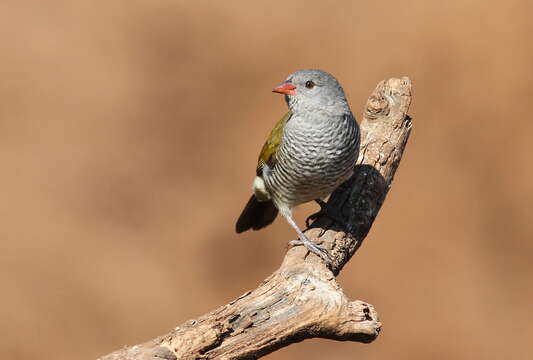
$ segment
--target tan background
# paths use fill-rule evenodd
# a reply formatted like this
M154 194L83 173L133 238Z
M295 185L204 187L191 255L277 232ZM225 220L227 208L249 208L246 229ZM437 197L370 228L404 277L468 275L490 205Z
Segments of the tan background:
M293 231L281 220L262 232L235 235L234 222L249 194L256 156L269 130L286 109L281 97L269 91L295 69L317 67L331 71L341 80L357 117L376 82L387 77L409 75L414 83L414 130L391 192L363 248L341 274L340 280L348 296L372 302L379 310L384 326L381 336L371 345L313 340L294 345L270 355L268 359L530 359L533 339L532 143L533 9L532 1L416 1L372 2L244 1L113 1L5 1L0 4L0 286L0 359L92 359L125 345L141 342L212 309L252 288L277 267ZM299 222L316 207L309 205L297 211Z

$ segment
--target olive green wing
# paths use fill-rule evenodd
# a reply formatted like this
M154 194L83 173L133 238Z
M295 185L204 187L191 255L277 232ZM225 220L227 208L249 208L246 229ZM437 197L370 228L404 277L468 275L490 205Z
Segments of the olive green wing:
M284 117L279 120L271 132L267 140L263 146L259 156L256 172L258 176L262 175L263 167L266 163L271 169L275 165L276 159L276 154L281 143L283 132L285 125L292 115L293 114L289 111Z

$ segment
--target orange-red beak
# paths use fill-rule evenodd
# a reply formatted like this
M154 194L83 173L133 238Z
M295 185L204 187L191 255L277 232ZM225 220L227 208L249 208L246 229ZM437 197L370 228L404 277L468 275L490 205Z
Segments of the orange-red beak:
M285 82L280 85L274 88L272 91L278 93L288 95L296 95L296 91L295 90L296 88L297 87L292 84L287 82Z

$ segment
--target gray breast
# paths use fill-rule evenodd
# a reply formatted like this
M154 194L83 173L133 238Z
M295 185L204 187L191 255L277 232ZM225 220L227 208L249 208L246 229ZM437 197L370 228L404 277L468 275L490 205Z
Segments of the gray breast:
M276 164L265 178L266 185L280 211L282 207L291 208L299 204L327 196L339 185L350 176L358 156L359 138L359 128L352 114L347 114L343 116L328 118L328 120L299 117L295 115L286 124L280 147L276 156Z

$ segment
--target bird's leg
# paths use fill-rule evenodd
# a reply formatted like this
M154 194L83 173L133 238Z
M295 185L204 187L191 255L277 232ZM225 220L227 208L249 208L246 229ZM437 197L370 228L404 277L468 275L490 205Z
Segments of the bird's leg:
M315 199L315 202L322 208L318 212L314 213L307 217L306 221L306 225L309 229L310 225L310 222L315 220L321 215L325 215L334 221L337 222L347 229L349 229L349 226L341 213L336 209L334 209L330 206L324 201L320 199Z
M283 214L287 221L294 229L297 233L300 240L293 240L288 243L294 245L303 245L310 251L324 260L327 264L331 264L333 261L329 254L325 248L309 240L305 235L300 229L290 214Z

